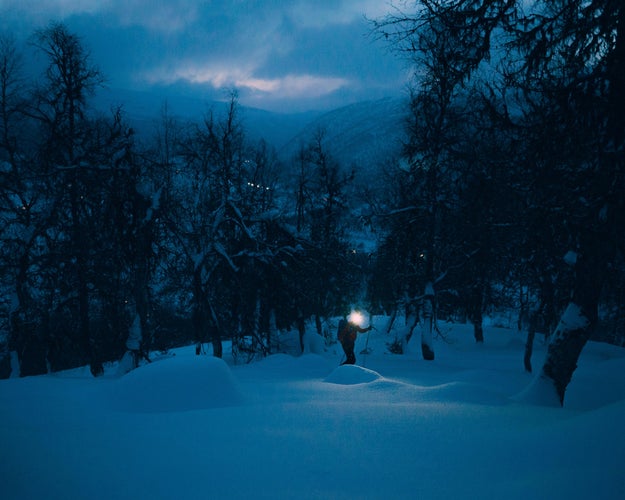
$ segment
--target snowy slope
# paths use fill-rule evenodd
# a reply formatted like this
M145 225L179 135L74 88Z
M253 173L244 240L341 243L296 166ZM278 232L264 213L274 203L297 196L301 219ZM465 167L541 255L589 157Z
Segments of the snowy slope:
M625 499L622 465L625 460L625 437L621 431L625 405L625 349L591 342L583 353L563 409L520 404L512 399L532 380L522 369L523 337L514 331L486 328L486 345L473 344L470 326L442 325L449 343L437 340L435 362L421 361L414 346L402 356L386 353L386 343L395 339L381 334L384 318L373 318L378 329L370 333L371 355L358 354L365 345L367 335L360 335L356 349L359 366L338 366L342 355L336 343L324 349L309 335L310 352L298 357L280 353L249 365L233 365L228 355L224 361L194 355L190 347L117 378L115 365L108 366L105 378L91 379L86 368L54 375L0 381L1 492L4 499L270 498L475 499ZM545 347L538 343L535 356L544 355Z
M392 97L384 99L355 103L324 113L317 111L290 113L279 113L241 106L240 115L247 136L252 142L262 138L275 148L286 163L296 156L301 145L307 145L318 130L323 129L326 134L326 145L334 157L347 168L354 166L364 174L377 170L386 159L398 154L404 137L404 123L407 107L404 98ZM200 122L204 115L211 110L217 113L226 111L226 102L208 101L169 91L157 92L143 92L118 89L104 89L97 93L94 106L97 110L104 112L121 105L128 120L142 138L148 140L154 137L155 129L162 115L163 104L167 104L168 113L183 123L187 121Z
M356 103L327 112L310 122L302 131L291 139L279 153L285 158L290 158L296 155L302 144L307 144L318 130L323 130L325 134L325 144L336 160L347 168L354 167L365 174L378 170L383 163L400 152L405 134L405 122L408 108L405 98L390 98Z

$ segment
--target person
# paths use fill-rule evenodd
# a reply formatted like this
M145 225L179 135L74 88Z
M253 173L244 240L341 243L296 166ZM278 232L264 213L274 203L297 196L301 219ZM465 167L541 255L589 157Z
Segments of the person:
M356 360L354 352L355 342L358 333L362 333L370 331L372 329L372 325L366 328L361 327L352 321L350 321L346 315L339 322L337 337L343 348L346 358L341 364L355 364Z

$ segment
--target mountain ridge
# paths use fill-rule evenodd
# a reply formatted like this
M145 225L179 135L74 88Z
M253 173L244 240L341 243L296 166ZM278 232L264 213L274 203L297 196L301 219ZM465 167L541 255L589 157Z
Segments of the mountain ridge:
M241 119L247 136L254 141L262 139L275 148L280 159L286 163L290 162L297 154L300 148L310 143L316 133L321 130L324 134L324 144L332 156L344 167L369 172L399 154L405 137L405 119L408 108L406 97L386 97L379 99L356 102L327 111L316 111L287 113L270 111L244 106L240 107ZM96 95L95 106L101 113L121 105L131 125L136 128L139 137L148 140L154 135L165 105L170 116L182 122L199 121L210 111L226 112L227 101L204 100L200 98L172 92L148 92L119 89L105 89Z

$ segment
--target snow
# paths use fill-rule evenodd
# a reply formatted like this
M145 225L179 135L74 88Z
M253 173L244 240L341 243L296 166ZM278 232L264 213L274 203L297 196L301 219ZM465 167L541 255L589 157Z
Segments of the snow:
M566 264L570 266L574 266L577 262L578 256L578 254L572 250L570 250L564 255L563 259Z
M142 338L141 323L139 314L135 314L135 317L131 326L129 330L129 334L126 343L126 348L130 350L139 350Z
M559 327L557 328L556 332L572 331L584 328L588 325L589 321L583 313L581 309L577 304L570 302L567 307L562 316Z
M344 365L336 368L329 376L325 378L325 381L331 383L345 385L361 384L370 383L382 379L382 376L376 372L360 366L350 365Z
M186 359L174 356L156 363L151 363L129 373L112 384L110 398L112 407L118 410L134 412L177 412L235 405L242 402L242 396L232 373L223 360L207 356L194 356Z
M51 375L0 381L0 439L4 459L0 463L0 494L3 499L171 499L239 498L504 499L625 499L625 437L621 431L625 407L625 349L592 342L586 346L566 395L564 408L529 404L515 398L534 378L523 371L524 335L515 331L487 326L484 345L474 343L471 325L441 325L448 341L435 340L436 361L421 360L418 334L412 337L413 348L403 355L388 354L385 346L395 336L381 333L388 318L371 317L375 329L369 335L370 354L360 355L368 335L359 335L356 348L358 366L338 366L343 353L337 343L320 350L322 343L313 341L313 328L306 333L308 352L300 356L276 354L249 365L235 365L228 353L224 360L194 354L194 346L178 349L119 378L116 364L107 365L104 378L92 379L87 367ZM534 356L544 356L545 346L537 340Z

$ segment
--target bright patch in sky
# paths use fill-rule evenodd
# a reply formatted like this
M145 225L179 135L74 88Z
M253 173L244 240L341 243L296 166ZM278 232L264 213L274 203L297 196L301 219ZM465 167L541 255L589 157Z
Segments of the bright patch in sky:
M309 97L321 96L335 91L349 84L349 80L341 78L322 77L311 75L288 75L282 78L272 79L258 79L252 78L237 82L237 86L241 86L260 91L277 94L286 97L297 97L301 95L305 95Z
M190 0L173 0L154 2L142 0L0 0L0 35L6 32L25 42L32 33L52 21L62 22L82 39L95 64L102 70L109 87L141 90L182 83L205 98L221 98L224 88L237 87L242 104L253 102L255 106L291 109L307 109L336 107L358 101L399 95L405 89L406 75L404 63L388 52L386 45L370 35L373 26L367 21L384 15L391 8L387 3L376 0L295 0L291 2L224 0L205 2ZM24 60L32 60L31 53Z
M295 98L302 96L311 97L322 96L333 92L349 84L349 79L334 77L326 77L307 74L298 75L290 74L277 78L261 78L255 77L253 71L242 68L220 68L187 66L171 70L163 69L149 73L142 77L147 81L154 84L170 84L182 81L195 84L208 84L215 88L221 88L231 86L250 90L256 92L271 94L278 97Z

